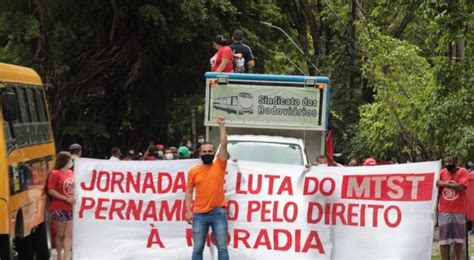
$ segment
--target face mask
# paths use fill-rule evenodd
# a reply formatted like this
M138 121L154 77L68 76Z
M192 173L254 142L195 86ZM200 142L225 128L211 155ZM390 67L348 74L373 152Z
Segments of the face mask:
M203 154L205 155L201 155L201 159L204 164L211 164L214 158L214 154Z
M165 154L166 161L167 160L172 160L173 159L173 155L174 154L169 153Z
M198 143L202 143L200 144L204 143L205 140L203 139L198 139Z
M316 166L321 167L328 167L328 164L319 164Z
M163 151L158 151L158 156L161 158L163 155Z
M450 172L451 172L457 167L453 164L449 165L446 165L447 170Z

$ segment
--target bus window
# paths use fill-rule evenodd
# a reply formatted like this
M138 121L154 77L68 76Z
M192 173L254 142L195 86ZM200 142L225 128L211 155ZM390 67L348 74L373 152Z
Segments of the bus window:
M11 149L10 148L10 145L12 145L14 141L14 138L11 124L12 124L11 122L7 122L5 121L3 125L4 125L4 129L5 141L7 144L7 150Z
M24 123L32 122L31 117L27 103L26 89L23 87L18 86L16 89L17 89L17 93L18 101L20 108L20 113L23 120L21 121Z
M11 145L13 145L17 144L18 145L23 145L28 143L28 134L23 126L23 122L25 121L25 112L21 110L21 104L23 99L20 99L19 95L20 91L18 87L16 85L12 85L8 87L12 88L16 95L18 106L18 119L14 121L13 122L13 135L15 138L15 143Z
M11 151L10 150L14 145L14 139L13 126L13 122L11 121L4 121L3 126L5 142L7 145L7 151ZM19 122L18 121L19 114L17 118L15 121L15 122ZM17 110L19 113L19 111L17 106ZM18 104L17 105L18 107Z
M14 85L13 88L17 96L19 108L19 120L13 122L13 130L15 138L16 144L21 146L26 145L30 142L29 133L26 123L30 123L30 115L28 109L26 96L25 89L19 86Z
M32 88L27 88L25 89L27 92L27 98L30 114L31 114L32 122L39 122L38 107L37 109L35 90Z
M30 143L41 143L42 139L40 131L39 116L38 114L35 95L34 88L28 87L29 88L25 88L27 96L27 106L28 106L32 121L33 124L30 127L30 132L31 136Z
M16 95L17 99L18 108L19 114L18 118L17 123L19 123L24 121L23 118L24 117L22 111L20 109L21 98L20 100L19 95L19 91L17 87L12 85L10 85L11 89L13 89Z
M44 103L43 95L41 90L36 89L35 92L36 92L37 108L39 112L40 121L43 122L49 121L48 120L46 116L46 109Z
M39 121L42 122L38 125L39 133L39 141L41 142L45 142L49 140L50 140L49 125L49 124L46 112L46 105L45 107L43 92L39 89L34 89L35 95L37 113L39 117Z

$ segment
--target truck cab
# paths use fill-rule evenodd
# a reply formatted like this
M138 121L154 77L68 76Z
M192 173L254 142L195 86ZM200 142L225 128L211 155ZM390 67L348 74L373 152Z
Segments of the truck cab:
M230 135L228 138L228 150L231 160L244 160L271 163L279 163L301 165L307 165L309 162L304 147L304 143L301 139L277 136L257 135Z
M219 132L215 118L220 115L225 117L229 143L228 148L231 159L302 165L310 164L319 155L324 154L330 99L330 86L328 77L231 73L208 72L204 75L206 79L205 118L204 123L206 127L206 139L218 146L219 140Z

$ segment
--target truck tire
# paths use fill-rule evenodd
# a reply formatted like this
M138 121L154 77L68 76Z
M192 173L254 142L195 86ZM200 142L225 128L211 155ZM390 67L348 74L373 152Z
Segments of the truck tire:
M0 236L0 259L3 260L13 260L13 248L12 243L8 235L3 234L1 235Z
M49 227L48 222L44 221L46 222L41 223L30 236L31 245L36 257L35 259L38 260L48 260L50 257L50 248L51 246L49 232L48 233Z

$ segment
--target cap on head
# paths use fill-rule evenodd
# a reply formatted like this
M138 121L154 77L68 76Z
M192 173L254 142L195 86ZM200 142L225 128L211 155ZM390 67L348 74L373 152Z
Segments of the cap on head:
M178 149L178 153L181 158L188 158L190 154L190 152L189 148L185 146L182 146Z

